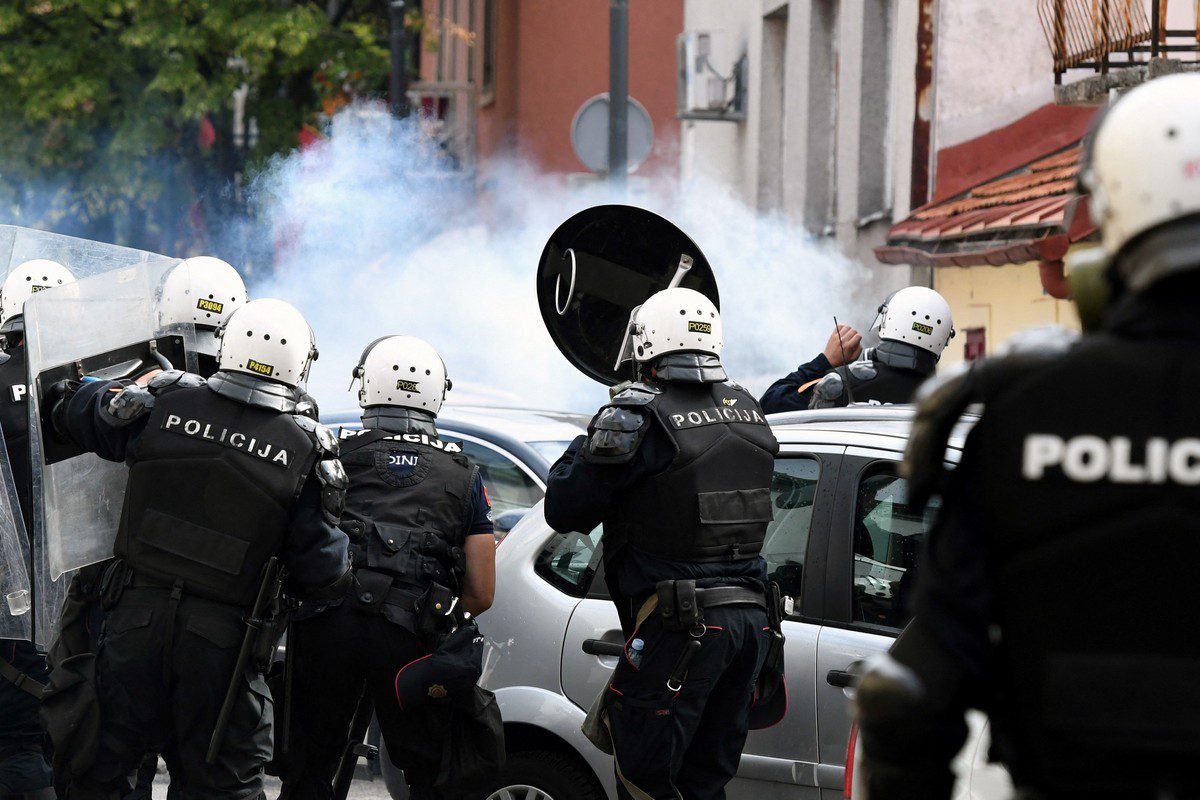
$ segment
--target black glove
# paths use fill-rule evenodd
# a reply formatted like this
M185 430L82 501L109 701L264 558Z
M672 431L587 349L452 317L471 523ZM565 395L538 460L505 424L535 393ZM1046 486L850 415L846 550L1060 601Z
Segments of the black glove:
M59 442L70 442L71 438L69 434L67 419L67 411L70 401L81 386L79 382L65 379L52 384L47 391L44 400L44 408L49 410L48 417L52 434Z

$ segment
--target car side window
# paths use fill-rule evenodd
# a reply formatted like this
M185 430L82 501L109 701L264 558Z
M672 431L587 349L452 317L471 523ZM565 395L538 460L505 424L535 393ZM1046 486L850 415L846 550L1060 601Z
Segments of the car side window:
M495 517L510 510L522 510L530 508L542 499L544 492L520 466L502 454L490 448L471 441L463 441L463 452L479 467L482 480L487 491Z
M603 530L602 524L587 534L575 532L557 533L549 540L535 561L535 572L552 585L567 594L578 597L585 597L600 565L601 555L600 543Z
M821 467L816 459L806 457L782 458L776 460L771 485L771 491L774 519L768 527L762 553L767 563L769 579L778 584L782 595L791 597L798 602L801 595L804 565Z
M889 464L869 468L860 480L857 493L854 526L853 620L900 629L907 623L911 614L910 603L919 571L919 561L938 506L937 500L922 509L907 503L907 482L895 474L895 465Z

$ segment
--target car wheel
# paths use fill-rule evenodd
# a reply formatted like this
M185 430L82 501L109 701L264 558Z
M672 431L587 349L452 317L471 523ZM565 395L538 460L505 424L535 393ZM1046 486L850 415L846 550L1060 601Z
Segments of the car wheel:
M487 787L477 795L482 800L606 800L606 795L589 769L577 760L558 752L548 751L524 751L509 754L505 767Z

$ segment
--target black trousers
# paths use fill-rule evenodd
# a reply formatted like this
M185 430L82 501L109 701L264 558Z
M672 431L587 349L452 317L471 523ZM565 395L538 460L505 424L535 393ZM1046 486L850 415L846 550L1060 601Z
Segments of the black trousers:
M0 795L33 793L53 786L51 770L42 749L43 737L39 714L39 704L36 698L0 677ZM23 673L40 682L45 682L48 675L45 659L28 640L0 640L0 659L7 661Z
M431 788L439 766L441 750L439 742L427 741L428 750L423 752L407 727L395 695L395 676L402 667L430 652L411 631L386 619L382 614L360 612L350 600L289 627L289 648L296 648L294 654L289 751L281 762L282 800L329 800L336 772L348 740L353 714L364 689L372 701L383 740L395 765L403 770L416 798L436 797Z
M206 751L230 682L245 629L242 609L185 595L174 605L168 588L126 588L116 605L107 613L99 643L97 675L102 724L98 756L90 772L71 786L72 800L97 797L115 800L129 792L147 753L161 745L171 773L171 796L183 800L246 800L263 797L262 768L272 755L272 702L263 675L251 666L241 678L241 687L215 764L205 764Z
M625 657L618 665L610 690L607 707L616 764L618 797L629 800L647 795L655 800L724 800L726 784L735 776L746 739L755 679L765 660L769 638L766 613L757 607L729 606L705 610L706 627L692 631L666 630L653 614L630 638L644 641L639 660L628 642ZM693 640L701 644L690 660L682 685L667 685L683 654Z

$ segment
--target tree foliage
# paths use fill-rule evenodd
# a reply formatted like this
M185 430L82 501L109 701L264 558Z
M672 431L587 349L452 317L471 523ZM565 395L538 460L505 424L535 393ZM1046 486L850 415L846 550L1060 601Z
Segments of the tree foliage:
M0 6L0 221L16 221L172 252L182 252L203 243L205 229L237 200L237 182L274 154L295 147L301 128L313 125L347 96L380 95L386 88L388 64L386 5L378 0L14 0ZM243 125L235 125L235 95L245 94Z

